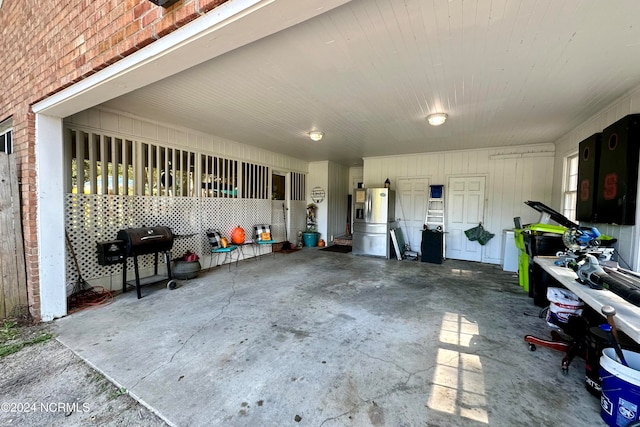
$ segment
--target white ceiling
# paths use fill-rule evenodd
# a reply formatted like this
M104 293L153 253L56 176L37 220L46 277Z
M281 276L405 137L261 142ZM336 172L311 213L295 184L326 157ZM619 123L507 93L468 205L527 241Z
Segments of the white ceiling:
M354 0L326 13L100 105L170 124L191 128L205 133L309 161L330 160L347 165L361 164L362 157L553 142L640 83L640 2L636 0L596 1L560 0ZM434 112L446 112L450 119L441 127L429 127L424 116ZM326 133L320 143L310 142L306 133L316 129Z

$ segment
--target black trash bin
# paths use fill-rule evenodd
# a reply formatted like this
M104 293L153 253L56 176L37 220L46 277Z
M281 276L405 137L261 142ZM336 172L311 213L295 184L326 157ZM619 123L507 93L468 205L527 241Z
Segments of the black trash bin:
M553 256L560 251L566 250L562 239L562 235L566 229L565 227L546 224L531 224L525 226L523 236L525 249L529 259L529 277L529 296L534 299L534 304L541 307L545 307L549 305L546 295L546 291L549 285L551 278L544 270L533 262L534 256Z
M443 232L435 230L425 230L422 232L421 253L421 261L433 263L442 264L443 260Z

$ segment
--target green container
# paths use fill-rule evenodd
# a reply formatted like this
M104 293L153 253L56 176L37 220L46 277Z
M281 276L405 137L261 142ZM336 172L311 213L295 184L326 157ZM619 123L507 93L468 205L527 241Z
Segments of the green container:
M530 233L530 235L537 236L547 234L551 234L562 235L567 229L566 227L557 225L538 223L526 225L524 229L514 229L515 241L516 246L519 250L518 265L519 284L525 291L529 292L529 266L531 261L525 245L525 233Z
M518 272L519 284L527 293L529 290L528 270L529 268L529 258L526 252L524 241L524 230L520 229L514 229L515 240L515 244L519 251L518 260Z
M516 230L516 245L520 251L519 256L519 281L524 290L528 292L532 296L538 291L530 288L529 268L531 264L533 256L540 255L544 255L546 251L554 247L555 244L551 244L552 235L556 235L556 239L564 234L568 227L557 225L539 223L525 225L523 230ZM543 251L535 254L529 254L527 247L532 245L531 239L536 239L536 251ZM540 244L544 242L548 243L545 246ZM548 235L549 239L544 238Z
M318 243L320 233L316 232L303 232L303 236L304 246L311 247L316 247Z
M567 228L563 226L547 224L537 223L535 224L531 224L524 227L528 230L539 233L551 233L556 234L563 235Z

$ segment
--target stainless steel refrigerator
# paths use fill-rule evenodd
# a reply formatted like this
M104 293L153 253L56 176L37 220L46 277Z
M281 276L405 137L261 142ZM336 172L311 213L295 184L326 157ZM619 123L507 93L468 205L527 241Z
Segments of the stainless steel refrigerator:
M390 229L396 228L395 215L395 192L387 188L356 188L353 194L353 222L352 253L356 255L363 255L390 258L392 252L390 234Z

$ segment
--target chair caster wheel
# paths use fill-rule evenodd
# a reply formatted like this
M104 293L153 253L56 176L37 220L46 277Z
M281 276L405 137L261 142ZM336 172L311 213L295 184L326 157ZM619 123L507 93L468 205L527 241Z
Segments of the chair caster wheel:
M568 374L568 367L562 367L562 372L564 376L567 376Z
M531 343L529 343L529 351L534 352L532 351L536 351L536 347L535 344Z
M177 288L177 282L174 280L169 280L166 285L167 289L173 290Z

